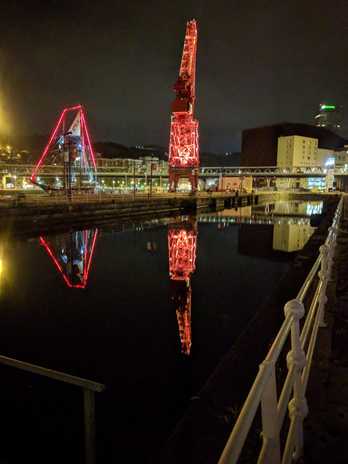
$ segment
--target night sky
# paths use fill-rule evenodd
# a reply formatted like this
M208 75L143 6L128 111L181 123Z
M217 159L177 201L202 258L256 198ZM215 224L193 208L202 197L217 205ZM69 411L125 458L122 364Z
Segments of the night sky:
M333 101L346 107L346 117L343 134L348 134L348 88L347 84L348 30L348 2L344 0L285 0L173 1L145 0L101 1L94 2L78 0L64 1L20 2L3 0L1 4L0 49L0 125L4 131L6 123L12 134L48 133L63 106L81 102L87 109L92 135L95 140L111 140L130 145L141 144L168 145L170 105L174 95L171 89L177 75L181 56L186 20L197 18L199 31L197 66L197 116L200 121L201 149L212 151L239 151L240 131L244 128L284 121L311 122L320 101Z

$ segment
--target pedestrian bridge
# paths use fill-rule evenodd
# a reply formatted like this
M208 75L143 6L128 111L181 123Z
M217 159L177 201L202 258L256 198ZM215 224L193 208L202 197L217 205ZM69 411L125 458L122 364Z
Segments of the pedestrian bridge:
M245 167L230 167L200 167L199 172L199 178L206 178L233 177L242 177L246 176L276 178L295 178L318 177L325 177L329 174L336 176L348 176L348 169L340 167L330 170L323 167L287 167L267 166ZM149 167L130 164L128 167L98 167L97 172L97 176L101 178L106 177L168 177L168 169L162 168L150 171ZM27 164L0 164L0 175L15 175L21 177L30 177L35 165ZM57 165L44 165L40 167L40 176L45 177L49 177L54 176L58 177L63 175L63 166Z

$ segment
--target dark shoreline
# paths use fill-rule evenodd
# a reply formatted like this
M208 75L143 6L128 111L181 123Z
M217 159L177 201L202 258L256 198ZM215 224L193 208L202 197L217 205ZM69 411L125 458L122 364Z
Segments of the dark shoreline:
M123 221L141 221L159 217L165 217L183 214L194 214L199 212L220 210L226 208L236 208L240 206L262 204L279 200L291 201L324 200L334 198L338 195L329 195L303 194L287 192L281 193L276 192L267 194L252 194L236 195L231 193L221 196L203 197L153 198L131 199L124 201L114 198L106 199L100 202L84 202L35 204L24 202L15 203L11 202L7 205L0 204L0 233L16 236L40 235L42 233L57 232L67 230L74 230L88 226L95 226Z

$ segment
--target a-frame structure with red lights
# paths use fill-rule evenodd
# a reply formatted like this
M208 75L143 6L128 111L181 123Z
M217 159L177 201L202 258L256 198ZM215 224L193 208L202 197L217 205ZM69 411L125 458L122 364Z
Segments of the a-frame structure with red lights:
M32 172L31 177L31 182L39 186L45 190L64 190L71 194L72 190L90 189L95 187L97 166L94 152L87 124L85 111L81 104L76 106L68 107L63 110L51 134L48 142Z

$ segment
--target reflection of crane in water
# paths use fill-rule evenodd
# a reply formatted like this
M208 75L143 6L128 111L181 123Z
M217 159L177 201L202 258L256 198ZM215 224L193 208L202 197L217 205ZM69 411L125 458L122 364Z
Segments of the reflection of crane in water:
M168 230L169 275L172 283L171 288L171 299L175 306L179 329L182 353L189 355L192 343L191 338L191 275L195 270L197 235L197 223L195 219L176 225L169 225Z
M59 273L61 274L66 284L70 288L85 288L87 283L96 242L98 229L78 231L58 235L50 242L42 236L40 238L40 243L44 248L50 257Z

